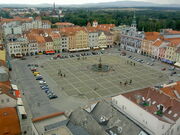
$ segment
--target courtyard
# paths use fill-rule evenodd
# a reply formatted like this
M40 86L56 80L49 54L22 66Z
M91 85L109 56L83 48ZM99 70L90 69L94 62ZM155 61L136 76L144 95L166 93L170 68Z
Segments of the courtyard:
M96 72L91 70L91 65L99 63L100 56L88 56L84 60L82 56L79 61L77 58L71 58L52 60L48 60L41 64L45 67L40 68L40 72L47 82L49 82L54 91L59 97L63 96L64 97L72 97L76 99L80 99L84 101L94 101L110 97L111 96L130 91L146 87L154 86L154 85L165 82L169 79L167 75L148 66L143 64L134 62L131 65L131 61L125 57L115 55L103 54L101 56L102 64L106 64L110 66L110 71L106 72Z

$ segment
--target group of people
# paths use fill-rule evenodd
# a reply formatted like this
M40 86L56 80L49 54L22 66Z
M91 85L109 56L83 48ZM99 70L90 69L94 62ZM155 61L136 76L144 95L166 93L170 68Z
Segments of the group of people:
M132 62L133 61L129 61L127 60L126 64L130 64L131 66L135 66L137 64Z
M65 77L66 77L66 74L63 74L60 69L58 72L58 76Z
M132 84L132 80L127 81L127 79L124 83L120 81L120 85L124 84L124 86L129 85L127 84Z

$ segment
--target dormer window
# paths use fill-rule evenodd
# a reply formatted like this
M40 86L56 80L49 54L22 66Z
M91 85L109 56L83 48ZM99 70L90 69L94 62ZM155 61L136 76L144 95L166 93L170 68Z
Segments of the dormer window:
M175 118L179 115L176 113L172 116Z

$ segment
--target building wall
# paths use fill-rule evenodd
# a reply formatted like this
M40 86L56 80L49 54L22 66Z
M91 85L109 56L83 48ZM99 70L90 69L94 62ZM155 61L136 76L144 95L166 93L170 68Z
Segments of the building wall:
M15 99L14 99L10 97L5 94L0 94L0 108L9 107L16 107L17 104Z
M75 35L75 45L74 43L75 47L73 47L78 49L79 48L87 48L88 46L88 33L84 31L77 31Z
M159 47L156 46L152 46L152 55L154 58L158 58L159 54Z
M105 32L101 32L98 39L98 47L107 47L107 39L105 34L103 33Z
M54 49L54 45L53 42L47 42L45 43L46 49L46 51L49 51Z
M136 123L142 127L148 132L155 135L165 135L166 132L171 128L171 124L161 121L156 117L152 114L151 114L137 105L126 98L124 96L120 95L112 98L113 105L116 107L128 116L130 116Z
M165 58L165 56L166 48L164 47L160 48L159 49L159 58Z
M18 42L9 42L11 43L7 43L7 49L10 57L12 55L22 54L21 49L21 44Z
M107 42L107 46L110 47L114 46L113 45L113 36L111 35L106 35Z
M4 50L0 50L0 60L6 61L6 53L5 48Z
M53 49L57 51L61 51L61 45L60 38L53 38L54 49L53 47Z
M61 36L60 42L61 44L61 50L68 50L69 48L69 37L67 36Z
M89 39L88 43L88 47L93 48L94 47L98 47L98 32L89 32L88 36L89 34L88 41Z
M175 53L176 47L172 47L168 46L165 53L165 59L167 59L171 61L175 61L176 59L176 54Z
M33 43L29 43L29 54L34 54L38 53L38 44L35 42L31 42Z

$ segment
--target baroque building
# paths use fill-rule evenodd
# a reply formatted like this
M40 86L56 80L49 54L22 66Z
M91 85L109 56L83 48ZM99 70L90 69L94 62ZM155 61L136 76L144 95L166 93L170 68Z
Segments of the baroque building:
M137 53L141 53L141 44L144 38L144 31L138 31L137 29L136 18L134 14L133 20L131 26L128 26L123 29L122 28L121 39L121 48L123 48L125 50Z

